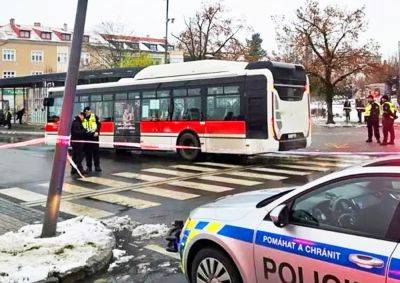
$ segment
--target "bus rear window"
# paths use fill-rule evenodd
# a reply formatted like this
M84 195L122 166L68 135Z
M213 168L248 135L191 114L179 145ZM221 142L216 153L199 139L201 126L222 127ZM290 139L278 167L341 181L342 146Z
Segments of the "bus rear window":
M281 100L288 101L300 101L303 99L303 95L305 91L304 87L300 86L300 87L278 86L274 87L277 91Z

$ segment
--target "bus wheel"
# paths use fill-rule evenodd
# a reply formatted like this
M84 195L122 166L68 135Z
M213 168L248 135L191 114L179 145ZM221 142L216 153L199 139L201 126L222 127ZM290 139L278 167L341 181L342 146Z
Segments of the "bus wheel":
M200 148L200 143L197 137L193 134L188 132L181 135L178 141L178 145L180 146L184 146L195 147ZM178 154L185 160L192 161L196 160L199 156L202 150L198 149L178 149Z

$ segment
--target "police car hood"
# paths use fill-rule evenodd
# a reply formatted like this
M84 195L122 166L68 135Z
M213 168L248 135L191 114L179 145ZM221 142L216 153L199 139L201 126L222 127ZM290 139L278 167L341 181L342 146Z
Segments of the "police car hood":
M215 201L202 206L201 206L192 212L191 216L195 218L208 218L216 220L224 220L226 221L238 219L244 216L248 213L256 209L256 205L260 202L283 192L293 190L295 187L286 187L284 188L275 188L260 190L249 192L226 196L218 199Z

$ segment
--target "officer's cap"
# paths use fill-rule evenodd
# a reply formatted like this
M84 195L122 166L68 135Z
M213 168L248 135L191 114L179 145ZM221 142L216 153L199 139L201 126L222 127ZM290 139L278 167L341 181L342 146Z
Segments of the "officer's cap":
M84 109L84 111L90 111L91 109L91 107L90 106L86 106Z
M385 94L385 95L382 96L382 99L389 100L389 96Z

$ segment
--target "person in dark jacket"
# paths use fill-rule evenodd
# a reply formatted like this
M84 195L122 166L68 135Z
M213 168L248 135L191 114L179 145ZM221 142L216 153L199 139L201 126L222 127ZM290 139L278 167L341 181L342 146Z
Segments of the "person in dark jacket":
M79 113L74 119L72 123L71 130L71 137L72 155L72 159L76 165L78 169L82 174L86 174L87 172L83 169L82 162L84 158L84 146L86 146L82 143L74 142L80 140L78 141L86 140L88 136L86 129L84 128L82 123L84 119L84 113ZM71 170L71 175L73 175L77 174L76 168L72 167Z
M25 108L20 109L22 110L17 111L16 116L17 114L17 120L19 120L19 124L22 124L22 120L23 116L25 113Z

